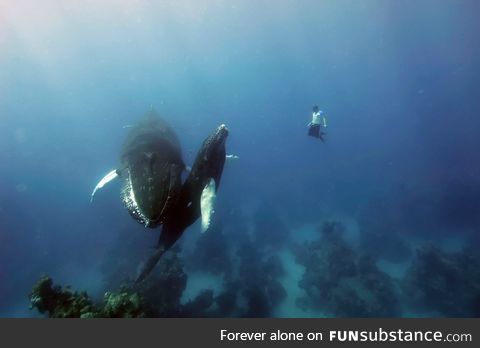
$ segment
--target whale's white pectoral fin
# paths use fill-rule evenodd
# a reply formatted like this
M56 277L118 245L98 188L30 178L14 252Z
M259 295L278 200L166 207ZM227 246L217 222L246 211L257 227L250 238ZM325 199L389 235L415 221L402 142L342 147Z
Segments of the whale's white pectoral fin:
M239 159L239 156L232 154L228 154L227 156L226 154L226 159Z
M119 176L117 170L115 169L110 172L104 177L100 180L94 189L91 195L91 200L90 200L92 203L96 191L104 187L105 185Z
M201 233L205 232L210 226L211 218L214 212L214 203L216 196L216 186L215 182L213 178L211 178L208 183L202 191L200 204L201 210Z

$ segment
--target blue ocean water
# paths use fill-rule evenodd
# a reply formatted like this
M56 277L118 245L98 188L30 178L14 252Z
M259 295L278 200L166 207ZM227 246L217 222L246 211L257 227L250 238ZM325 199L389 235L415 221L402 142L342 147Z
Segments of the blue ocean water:
M120 147L129 129L123 127L134 124L153 107L174 128L181 142L185 163L192 164L202 141L222 122L228 126L227 152L240 156L225 165L211 229L202 235L198 223L188 229L172 252L185 272L180 291L171 300L175 309L160 315L219 316L480 316L480 75L479 4L476 0L366 1L342 0L321 1L121 0L79 1L4 0L0 2L0 317L39 316L29 308L28 292L43 273L51 276L55 283L86 291L99 300L105 291L117 291L123 280L132 279L155 245L160 230L146 229L131 218L119 199L120 185L111 182L90 204L90 193L99 179L118 165ZM316 103L329 119L325 143L307 136L307 126ZM208 305L187 307L203 293ZM163 282L156 290L160 293L170 286Z

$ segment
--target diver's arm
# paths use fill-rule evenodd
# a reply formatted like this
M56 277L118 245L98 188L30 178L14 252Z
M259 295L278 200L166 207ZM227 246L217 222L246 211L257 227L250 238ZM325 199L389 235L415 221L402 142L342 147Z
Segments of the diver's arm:
M326 128L327 126L327 121L326 116L323 116L323 127Z

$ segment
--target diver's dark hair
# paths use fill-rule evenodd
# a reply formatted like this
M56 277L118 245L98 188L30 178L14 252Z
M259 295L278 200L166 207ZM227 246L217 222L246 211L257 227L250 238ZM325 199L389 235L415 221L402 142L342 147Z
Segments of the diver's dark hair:
M319 110L319 109L318 105L314 105L313 108L313 112L318 112Z

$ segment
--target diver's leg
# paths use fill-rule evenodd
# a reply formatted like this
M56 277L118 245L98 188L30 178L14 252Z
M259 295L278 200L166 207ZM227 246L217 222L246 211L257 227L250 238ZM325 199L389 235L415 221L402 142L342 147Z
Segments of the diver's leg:
M319 136L320 140L323 142L325 141L325 137L327 133L322 131L321 129L323 128L318 128L320 129Z
M315 137L315 138L319 138L320 137L319 132L319 125L311 125L309 131L309 135Z

